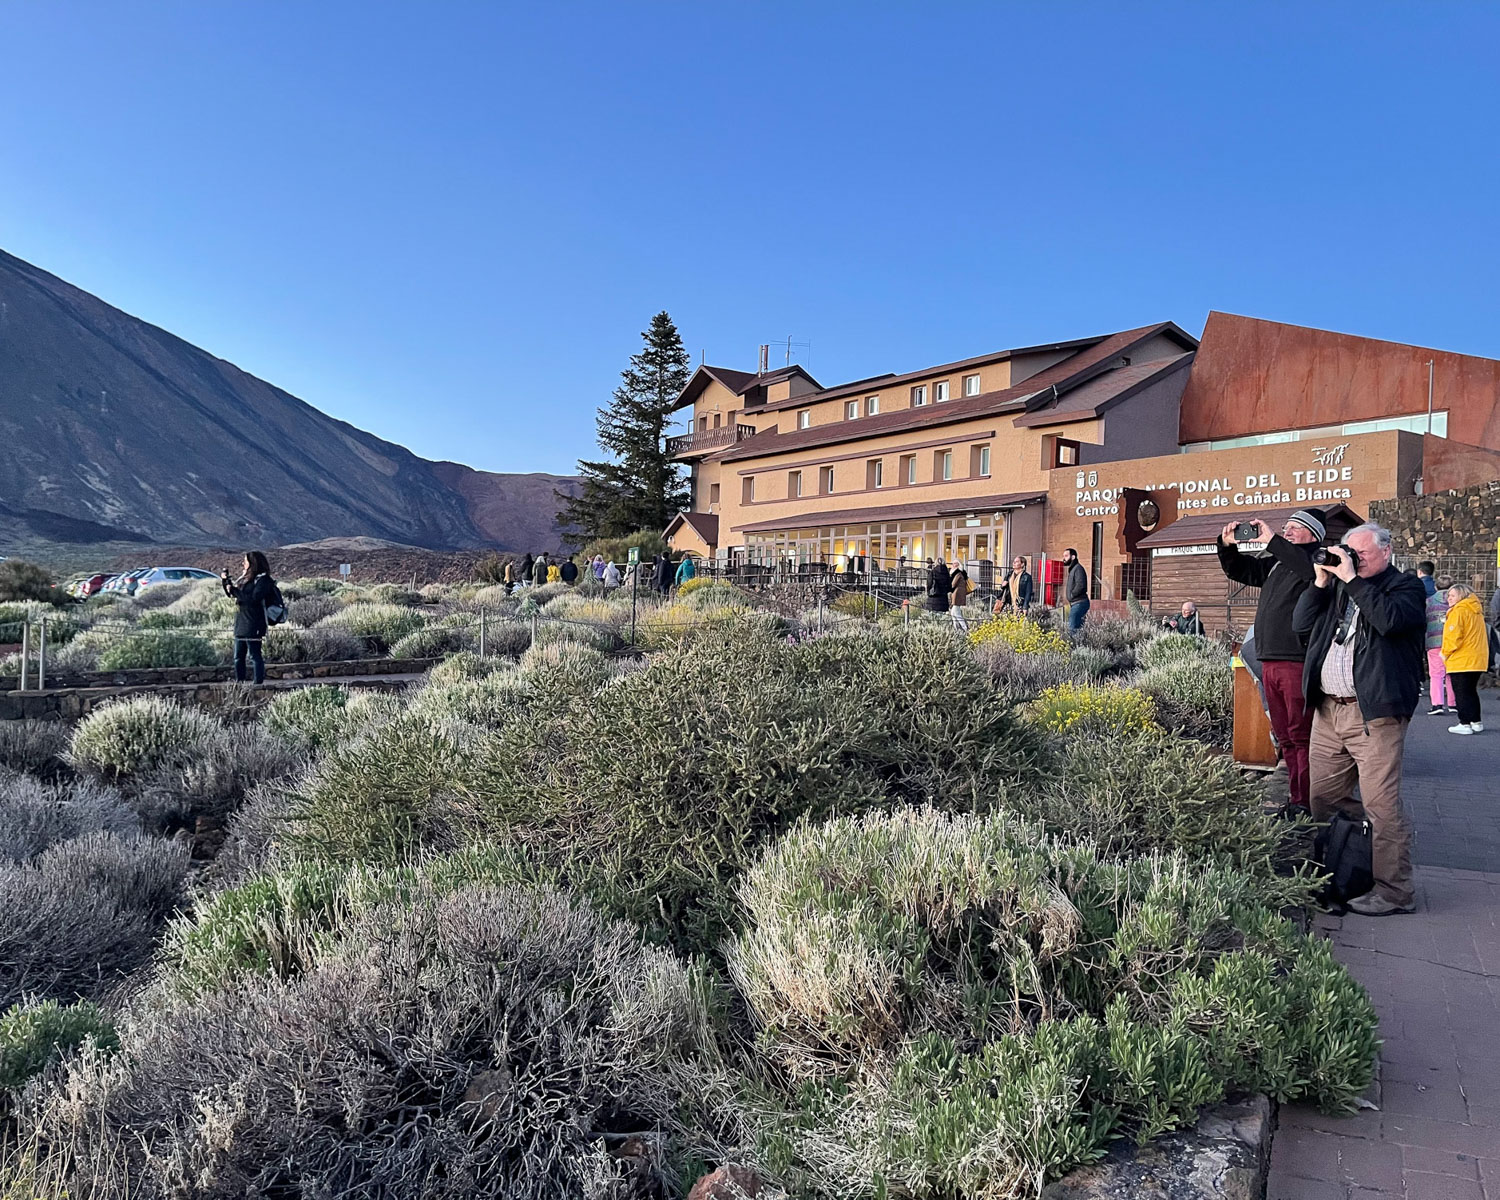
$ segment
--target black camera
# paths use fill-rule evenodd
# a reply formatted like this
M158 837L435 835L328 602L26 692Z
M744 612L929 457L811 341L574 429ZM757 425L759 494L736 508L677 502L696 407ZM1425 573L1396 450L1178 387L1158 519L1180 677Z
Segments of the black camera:
M1319 547L1312 553L1312 563L1327 567L1335 566L1342 558L1346 558L1353 569L1357 571L1359 567L1359 559L1356 551L1349 547L1342 544L1336 547Z
M1235 526L1234 535L1236 541L1246 542L1254 541L1258 535L1257 524L1253 521L1242 521Z

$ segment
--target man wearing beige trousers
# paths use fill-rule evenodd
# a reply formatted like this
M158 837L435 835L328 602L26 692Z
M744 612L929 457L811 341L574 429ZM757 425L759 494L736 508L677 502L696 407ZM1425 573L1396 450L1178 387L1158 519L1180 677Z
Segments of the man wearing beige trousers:
M1349 903L1350 911L1370 917L1414 911L1409 826L1402 808L1400 788L1404 739L1420 693L1426 626L1425 591L1420 581L1392 567L1390 533L1376 524L1365 524L1348 532L1340 545L1314 555L1315 579L1297 601L1292 626L1308 643L1303 680L1305 700L1314 713L1309 746L1309 797L1313 817L1326 821L1337 808L1370 820L1374 889ZM1364 805L1353 797L1356 783Z

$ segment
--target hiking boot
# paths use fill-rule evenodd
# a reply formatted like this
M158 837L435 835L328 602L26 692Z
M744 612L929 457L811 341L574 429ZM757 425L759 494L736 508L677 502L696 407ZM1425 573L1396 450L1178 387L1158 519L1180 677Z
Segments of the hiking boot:
M1390 915L1411 913L1415 911L1415 904L1401 906L1374 891L1348 901L1347 906L1348 911L1364 916L1375 917Z

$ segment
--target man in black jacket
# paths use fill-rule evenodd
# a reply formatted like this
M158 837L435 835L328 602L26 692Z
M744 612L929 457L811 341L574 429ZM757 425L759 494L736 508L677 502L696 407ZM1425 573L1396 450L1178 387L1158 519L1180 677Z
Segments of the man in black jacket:
M1391 566L1390 533L1373 522L1349 531L1340 547L1330 548L1331 564L1315 564L1315 580L1295 605L1294 628L1307 644L1303 686L1307 702L1314 711L1309 757L1311 806L1314 817L1325 821L1337 808L1359 817L1362 805L1352 797L1357 783L1372 833L1373 891L1350 902L1350 911L1371 917L1414 911L1409 828L1401 806L1400 783L1405 734L1420 694L1426 630L1425 591L1420 581Z
M1297 601L1314 578L1311 554L1326 534L1322 509L1301 509L1285 521L1281 534L1273 536L1263 520L1252 521L1258 539L1267 541L1267 556L1241 554L1234 538L1238 522L1227 523L1218 538L1217 549L1221 569L1232 581L1260 588L1253 628L1255 645L1263 665L1261 684L1272 731L1287 766L1290 804L1305 811L1309 807L1308 750L1313 713L1303 697L1302 680L1305 653L1303 641L1293 630L1293 615Z
M1080 630L1091 605L1089 595L1089 582L1087 572L1079 560L1076 549L1069 547L1064 552L1063 561L1067 567L1064 589L1064 598L1066 602L1069 627L1071 631Z

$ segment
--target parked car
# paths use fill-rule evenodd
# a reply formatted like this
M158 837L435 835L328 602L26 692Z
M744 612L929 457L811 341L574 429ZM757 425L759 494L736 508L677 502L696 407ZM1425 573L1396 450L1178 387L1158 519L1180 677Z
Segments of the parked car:
M201 580L213 580L219 578L213 572L198 568L186 567L154 567L143 572L135 579L130 594L163 583L190 582Z
M85 599L97 593L107 581L114 577L107 573L94 573L96 574L82 576L71 583L67 589L69 594L79 599Z
M145 574L151 568L137 568L132 570L119 574L108 580L101 590L128 595L133 595L135 588L135 582L140 576Z

